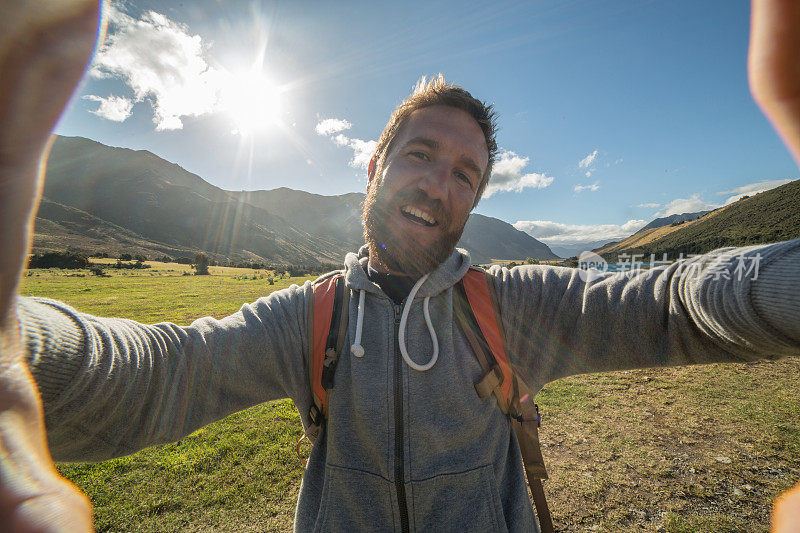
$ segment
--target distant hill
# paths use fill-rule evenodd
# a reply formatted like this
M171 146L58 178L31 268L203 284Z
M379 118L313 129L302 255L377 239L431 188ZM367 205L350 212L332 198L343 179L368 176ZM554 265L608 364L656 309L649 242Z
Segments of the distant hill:
M608 259L614 259L619 253L666 254L676 258L680 253L687 254L703 253L722 247L776 242L800 237L800 180L796 180L779 187L742 199L706 214L700 218L677 225L662 226L641 231L618 243L601 248L596 252Z
M513 227L512 225L498 219L477 214L472 214L468 221L459 246L471 251L473 261L480 263L487 263L494 259L524 259L528 257L543 260L551 260L560 258L552 252L548 246L535 239L528 234ZM489 250L489 254L482 251Z
M603 255L619 253L625 250L633 249L647 244L677 230L684 224L691 223L713 211L700 211L702 212L677 214L655 219L639 230L632 235L623 240L609 242L600 247L593 249L594 252Z
M227 191L214 186L192 173L149 152L109 147L91 140L77 137L57 137L48 162L42 208L36 221L34 251L56 250L68 248L90 253L126 251L148 255L191 255L202 250L218 260L244 260L283 264L340 263L346 252L355 250L363 243L360 208L364 195L359 193L325 196L284 188L267 191ZM498 257L550 259L555 257L546 245L499 220L474 214L478 222L469 221L461 244L472 252L475 262L486 262ZM490 238L476 232L489 232Z
M677 224L694 220L712 211L710 210L691 213L675 214L655 219L639 230L639 232L644 232L647 230L661 227L673 224Z
M361 221L361 205L365 197L364 193L351 193L335 196L323 196L287 188L280 188L275 190L234 193L242 196L244 202L257 206L291 221L293 225L311 234L325 233L350 244L352 250L358 247L363 243ZM504 221L474 213L470 217L458 246L470 251L473 261L477 263L488 263L495 259L517 259L531 257L538 259L559 259L548 246ZM303 207L314 204L315 208L310 210Z

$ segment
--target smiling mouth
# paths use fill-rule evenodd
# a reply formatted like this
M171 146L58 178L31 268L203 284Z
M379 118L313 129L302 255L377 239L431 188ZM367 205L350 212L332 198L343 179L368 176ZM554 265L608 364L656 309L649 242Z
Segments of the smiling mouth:
M409 205L404 205L400 210L403 216L409 220L417 224L429 227L437 226L436 220L429 214L421 210Z

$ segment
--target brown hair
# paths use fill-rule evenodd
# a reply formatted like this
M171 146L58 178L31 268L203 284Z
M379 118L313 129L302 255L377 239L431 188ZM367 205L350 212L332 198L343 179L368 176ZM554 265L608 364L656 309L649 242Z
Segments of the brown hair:
M373 156L379 169L383 164L384 159L390 151L394 140L403 124L415 110L437 105L450 106L466 112L474 118L484 134L488 153L488 164L484 175L478 188L473 206L477 205L488 183L497 151L496 132L496 115L492 106L475 98L467 91L459 86L447 83L441 73L429 81L423 76L415 86L411 95L394 110L377 143Z

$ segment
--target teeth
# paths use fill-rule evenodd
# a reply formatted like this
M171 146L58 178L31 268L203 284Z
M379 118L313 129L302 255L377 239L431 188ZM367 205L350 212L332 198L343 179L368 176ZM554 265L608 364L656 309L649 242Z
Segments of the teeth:
M435 219L428 214L412 206L404 206L402 209L404 212L420 218L428 223L432 225L436 224Z

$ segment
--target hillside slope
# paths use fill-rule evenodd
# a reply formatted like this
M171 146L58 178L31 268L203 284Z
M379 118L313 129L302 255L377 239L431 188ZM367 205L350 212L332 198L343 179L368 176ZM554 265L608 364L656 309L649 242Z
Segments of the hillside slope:
M738 201L706 214L701 218L676 226L665 226L641 235L636 234L621 242L601 249L598 253L612 259L619 253L667 254L671 257L676 257L680 254L698 254L722 247L777 242L800 237L800 179Z

